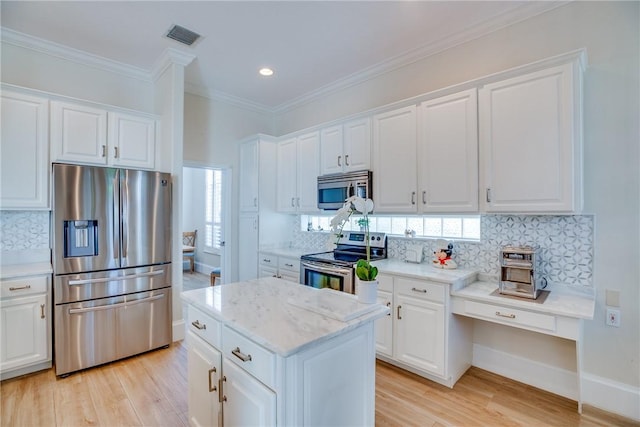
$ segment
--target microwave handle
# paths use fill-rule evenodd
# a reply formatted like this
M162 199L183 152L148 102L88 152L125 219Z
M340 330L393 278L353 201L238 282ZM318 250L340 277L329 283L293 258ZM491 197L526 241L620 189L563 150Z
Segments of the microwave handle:
M347 190L347 198L348 198L355 195L355 188L353 184L353 183L350 182L348 185Z

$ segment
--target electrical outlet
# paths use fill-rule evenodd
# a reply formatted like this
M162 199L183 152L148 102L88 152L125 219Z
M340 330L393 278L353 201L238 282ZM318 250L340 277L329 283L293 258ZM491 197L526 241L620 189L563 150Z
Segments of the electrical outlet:
M619 327L620 327L620 310L618 309L611 308L607 308L606 313L606 325L610 326Z

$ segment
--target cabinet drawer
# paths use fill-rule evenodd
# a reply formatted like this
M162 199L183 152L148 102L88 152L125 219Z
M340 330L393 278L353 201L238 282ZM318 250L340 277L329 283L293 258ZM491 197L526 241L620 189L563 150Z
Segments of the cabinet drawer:
M187 323L189 330L204 340L217 349L221 349L221 325L219 321L192 306L188 307Z
M380 274L377 276L378 284L378 289L381 290L389 292L393 292L393 278L392 276L388 276L384 274Z
M45 293L47 292L47 285L49 276L30 276L28 277L5 280L0 281L0 297L3 298Z
M445 285L426 281L414 280L396 277L395 288L396 293L403 294L412 297L440 303L444 303L446 294L445 289L448 285Z
M487 320L509 325L520 326L533 329L541 329L547 331L556 331L556 317L552 315L540 313L536 313L524 310L515 309L502 306L472 301L465 301L464 307L466 313L474 317L483 318Z
M223 330L223 352L225 357L232 361L255 377L269 387L274 388L275 382L275 355L247 338L239 334L233 330L226 327Z
M279 257L278 264L280 271L285 270L295 272L299 272L300 268L300 260L296 258Z
M278 265L278 257L273 255L263 253L259 253L259 264L265 266L270 266L276 269L277 269Z

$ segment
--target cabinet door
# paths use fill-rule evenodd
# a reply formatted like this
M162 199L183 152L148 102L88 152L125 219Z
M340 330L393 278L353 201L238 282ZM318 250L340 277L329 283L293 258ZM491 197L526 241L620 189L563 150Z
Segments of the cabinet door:
M479 91L481 159L483 184L481 197L484 209L489 212L569 212L581 209L581 174L579 122L579 86L573 76L573 64L568 64L486 85Z
M224 424L230 426L274 426L276 422L276 394L233 362L224 357L223 398L223 410Z
M37 97L3 89L0 113L1 131L0 144L2 155L0 159L0 208L5 209L46 209L49 205L49 197L48 182L49 174L48 99Z
M215 426L222 425L220 417L221 413L221 406L219 402L218 381L221 377L221 353L188 330L186 337L188 357L188 409L189 425L194 426Z
M297 187L296 206L300 212L314 212L318 211L317 204L317 178L319 174L319 161L320 157L319 150L319 132L315 132L298 137L297 143Z
M444 355L445 351L444 322L444 305L409 297L401 294L394 295L396 308L395 313L396 318L394 331L395 343L395 355L396 359L415 367L441 376L444 375Z
M49 360L48 349L47 324L51 321L48 317L47 294L40 294L27 297L5 299L0 302L0 372L4 372L9 370L26 366L39 362Z
M417 149L416 106L410 106L404 108L376 115L373 119L373 170L374 192L373 197L376 212L410 213L417 212L417 164L416 155Z
M103 165L107 165L107 111L83 105L51 101L51 136L52 160L66 162Z
M108 136L109 146L109 163L115 166L148 169L153 169L155 165L155 156L156 122L153 118L137 115L115 112L108 114L109 130Z
M259 162L258 141L252 141L240 145L240 170L239 174L240 184L240 210L247 212L258 212L258 206L259 172Z
M320 167L320 171L322 175L342 172L344 164L343 143L343 130L342 125L338 125L323 129L322 129L320 142L321 148Z
M475 89L423 102L420 106L420 132L421 138L419 149L420 166L419 171L419 209L424 212L478 212L478 142L477 119L477 93Z
M279 212L297 212L296 190L297 170L297 154L296 139L291 139L279 143L277 149L277 207Z
M375 325L376 335L376 353L391 357L393 356L393 294L391 292L378 289L377 294L377 303L385 305L391 309L392 311L386 316L377 320Z
M348 122L344 126L344 171L350 171L369 170L371 162L371 122L369 118L365 118Z
M258 278L258 214L241 214L239 217L239 236L238 241L239 249L239 259L242 260L239 270L239 280L242 281Z

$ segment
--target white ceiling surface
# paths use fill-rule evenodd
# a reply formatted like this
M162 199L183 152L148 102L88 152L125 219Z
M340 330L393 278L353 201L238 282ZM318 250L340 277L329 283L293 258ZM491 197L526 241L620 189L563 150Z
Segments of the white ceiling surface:
M168 47L195 54L196 58L186 69L187 89L191 92L224 97L272 111L286 108L324 91L339 87L420 58L458 43L558 6L564 2L468 1L282 1L228 1L71 1L4 1L0 2L2 27L63 45L101 57L149 71ZM174 23L203 35L191 48L163 36ZM275 75L270 78L260 77L256 71L263 66L274 67Z

